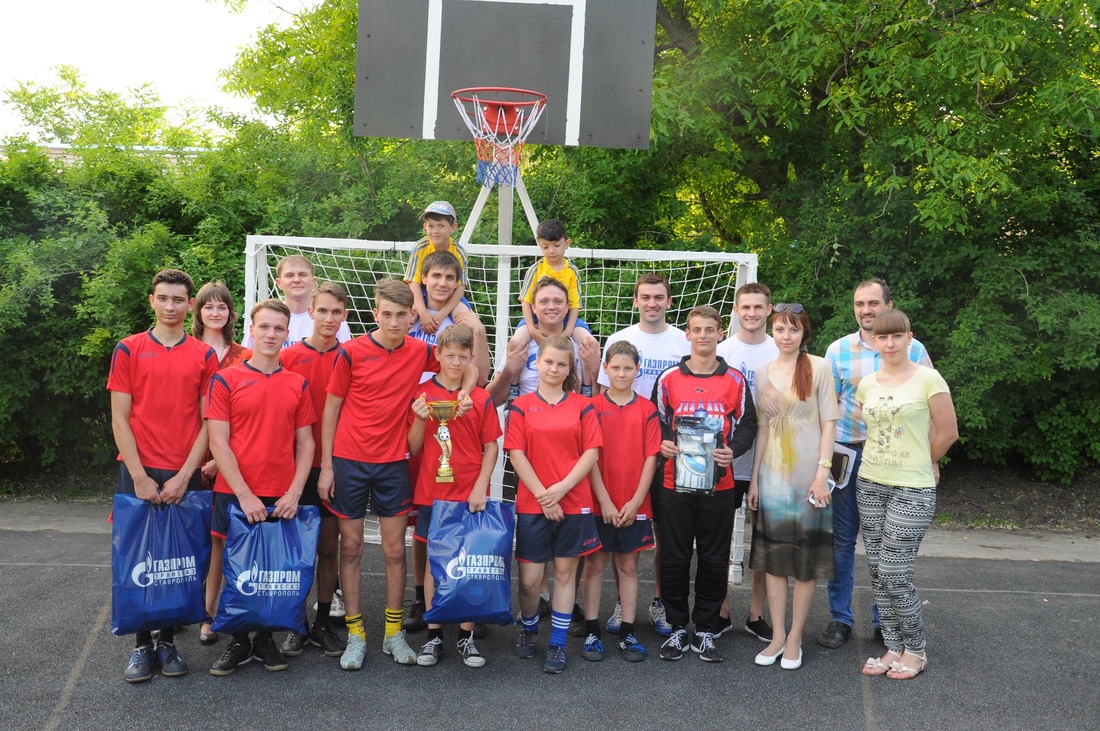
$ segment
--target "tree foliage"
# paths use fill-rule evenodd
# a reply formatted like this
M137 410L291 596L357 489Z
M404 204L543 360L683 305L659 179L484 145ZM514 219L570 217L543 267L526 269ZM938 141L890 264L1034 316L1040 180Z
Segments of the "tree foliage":
M806 302L815 323L817 351L852 328L851 290L864 277L884 276L953 389L963 435L959 452L990 463L1022 459L1044 476L1065 479L1100 460L1100 395L1095 388L1100 356L1100 127L1100 51L1094 7L1080 0L980 1L660 0L651 143L648 152L529 146L524 178L539 214L566 220L577 245L756 252L761 276L781 299ZM6 96L40 140L72 144L76 162L60 165L22 140L11 140L0 161L0 333L17 346L8 392L0 396L0 439L37 464L111 455L103 381L114 341L149 324L148 280L161 266L182 266L200 283L217 277L242 292L244 236L259 233L405 240L418 234L417 213L439 197L469 211L477 194L471 144L353 137L357 0L322 0L284 25L266 28L225 74L227 88L255 99L262 121L225 115L173 124L150 86L121 93L87 89L74 69L60 68L55 85L20 85ZM496 240L492 205L483 217L476 240Z

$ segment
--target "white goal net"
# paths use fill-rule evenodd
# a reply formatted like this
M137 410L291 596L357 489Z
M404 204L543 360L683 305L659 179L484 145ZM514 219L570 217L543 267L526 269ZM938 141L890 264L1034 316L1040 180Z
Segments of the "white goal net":
M649 272L663 273L672 285L674 307L669 310L668 321L683 328L687 313L697 305L710 304L726 317L727 333L736 330L736 318L731 318L736 288L757 278L756 254L657 250L608 250L571 247L566 254L580 272L584 298L581 316L601 342L611 334L638 321L633 305L633 286L640 275ZM275 269L278 261L289 255L302 255L314 263L317 280L340 283L349 293L348 324L354 336L372 329L371 298L375 282L387 276L401 279L414 242L377 241L256 235L247 237L245 317L256 302L279 294L275 286ZM495 364L502 363L508 338L521 315L517 297L524 272L542 255L537 246L467 244L469 289L465 295L485 325ZM738 511L730 580L740 584L742 574L744 518L743 509ZM378 542L377 523L367 519L367 540ZM495 496L500 496L502 471L498 470L492 489Z

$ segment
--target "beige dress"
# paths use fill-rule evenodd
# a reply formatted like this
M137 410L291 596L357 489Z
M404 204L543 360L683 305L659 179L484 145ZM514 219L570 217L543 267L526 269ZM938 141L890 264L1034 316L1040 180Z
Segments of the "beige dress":
M822 358L809 356L813 372L812 391L805 401L800 401L794 393L788 378L776 364L769 363L756 371L754 396L758 422L767 429L768 436L757 477L759 489L758 512L754 523L750 559L750 568L778 576L791 576L798 580L831 579L834 573L833 560L832 503L825 509L816 508L807 501L807 493L817 474L821 435L821 421L838 419L838 410L832 374L828 363Z

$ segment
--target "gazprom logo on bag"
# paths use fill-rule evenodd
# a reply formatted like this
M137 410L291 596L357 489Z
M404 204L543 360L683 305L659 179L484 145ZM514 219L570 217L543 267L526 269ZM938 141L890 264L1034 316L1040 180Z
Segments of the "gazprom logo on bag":
M503 578L508 570L503 557L492 554L467 554L463 547L455 558L446 564L446 573L451 579L459 580L464 578L491 579Z
M289 596L296 595L300 592L301 582L301 571L278 571L260 570L257 563L253 562L251 568L239 574L236 581L236 588L241 595L250 596L258 594L264 596Z
M153 560L151 552L147 552L145 561L138 563L133 569L130 576L133 583L139 587L148 587L154 584L163 585L184 583L198 580L196 564L196 559L194 555Z

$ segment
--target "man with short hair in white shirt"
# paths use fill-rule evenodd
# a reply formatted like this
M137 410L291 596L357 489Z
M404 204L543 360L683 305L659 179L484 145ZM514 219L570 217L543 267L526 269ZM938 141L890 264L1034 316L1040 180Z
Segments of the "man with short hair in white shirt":
M729 366L740 370L746 378L754 399L758 402L759 396L755 391L755 371L778 357L779 352L772 337L767 334L767 322L772 309L770 288L760 283L747 283L736 291L733 317L737 319L740 327L735 334L718 345L717 355L725 360ZM753 571L750 611L745 622L745 630L766 643L772 641L772 629L763 616L764 600L766 595L765 572ZM735 459L732 466L735 483L735 503L739 508L752 476L754 449L750 448L748 452ZM727 598L720 610L721 629L714 633L719 636L731 630L732 626Z
M671 285L664 276L654 271L640 276L635 284L633 304L640 314L638 323L613 334L606 340L604 352L616 342L624 340L634 345L641 355L640 370L632 389L641 397L652 399L656 378L668 368L679 363L683 357L690 354L690 345L683 330L669 324L666 319L667 311L672 303ZM657 520L652 520L655 541L654 560L654 598L649 610L651 620L658 635L666 637L672 633L672 627L666 619L664 605L661 599L659 526ZM608 633L618 633L621 622L620 606L617 601L614 613L607 623ZM659 468L655 474L656 489L651 491L651 498L656 501L661 491L661 472ZM597 380L602 390L610 386L608 376L601 369Z

